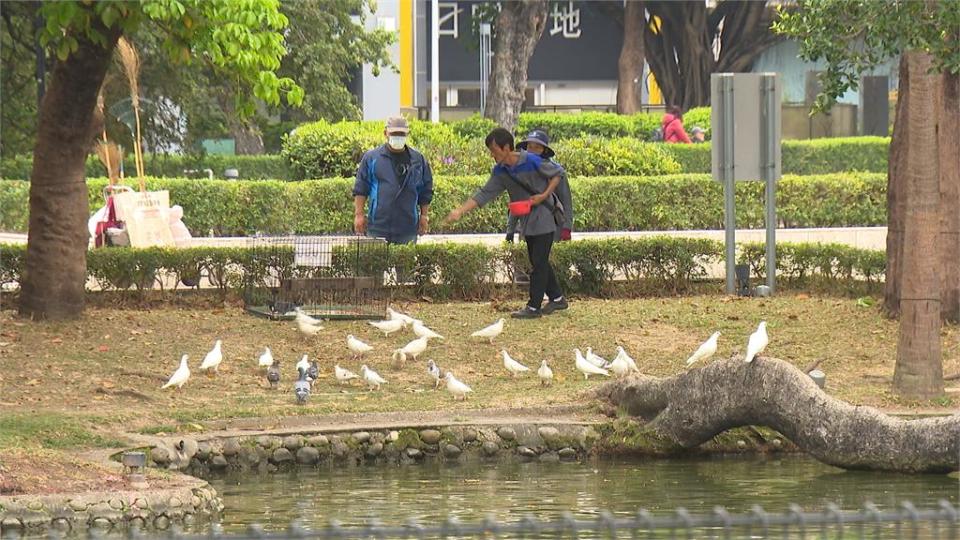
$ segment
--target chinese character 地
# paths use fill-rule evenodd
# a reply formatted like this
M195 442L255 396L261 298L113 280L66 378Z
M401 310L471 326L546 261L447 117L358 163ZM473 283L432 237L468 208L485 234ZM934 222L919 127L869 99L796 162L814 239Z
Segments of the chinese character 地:
M569 0L565 11L560 4L554 4L554 9L551 14L553 24L549 34L552 36L562 32L562 37L569 39L575 39L581 37L580 20L580 9L573 6L573 1Z

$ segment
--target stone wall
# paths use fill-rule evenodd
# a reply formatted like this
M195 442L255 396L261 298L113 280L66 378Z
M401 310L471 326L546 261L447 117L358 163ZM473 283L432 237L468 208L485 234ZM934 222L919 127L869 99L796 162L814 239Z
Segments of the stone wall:
M552 461L581 459L587 455L599 435L590 427L575 425L541 426L532 425L508 425L496 427L480 427L458 426L437 428L315 433L216 438L197 441L181 439L155 447L150 452L150 462L157 467L180 469L200 475L227 470L254 470L271 472L296 466L380 464L411 464L426 460L450 461L480 459L511 459Z

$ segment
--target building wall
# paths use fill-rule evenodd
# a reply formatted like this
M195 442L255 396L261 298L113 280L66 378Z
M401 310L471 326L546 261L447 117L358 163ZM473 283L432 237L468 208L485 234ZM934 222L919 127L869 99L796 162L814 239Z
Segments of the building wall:
M401 87L400 74L390 69L381 69L378 76L374 76L370 65L364 65L362 72L362 96L361 101L364 120L383 120L390 116L395 115L400 111ZM400 23L400 0L382 0L377 3L377 11L366 18L366 29L371 30L379 28L398 32ZM400 46L399 39L387 49L395 65L400 66Z

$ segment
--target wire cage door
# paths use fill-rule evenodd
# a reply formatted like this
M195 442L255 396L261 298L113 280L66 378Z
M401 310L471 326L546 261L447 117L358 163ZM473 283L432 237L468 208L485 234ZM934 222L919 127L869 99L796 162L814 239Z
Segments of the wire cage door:
M334 319L359 319L384 317L390 293L384 283L384 275L389 259L388 245L384 240L357 236L288 236L270 237L262 236L250 239L251 250L250 273L245 277L244 290L245 308L251 313L273 319L292 319L298 307L311 316Z

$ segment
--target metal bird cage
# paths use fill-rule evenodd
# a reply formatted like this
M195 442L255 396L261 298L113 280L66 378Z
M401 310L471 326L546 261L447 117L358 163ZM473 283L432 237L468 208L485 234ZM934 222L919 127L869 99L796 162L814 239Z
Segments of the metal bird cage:
M261 236L250 239L251 257L244 285L244 300L246 310L254 314L276 320L293 318L298 307L311 316L333 319L369 319L383 317L388 303L388 290L384 285L384 274L388 259L388 244L381 239L353 236L294 236L272 237Z

